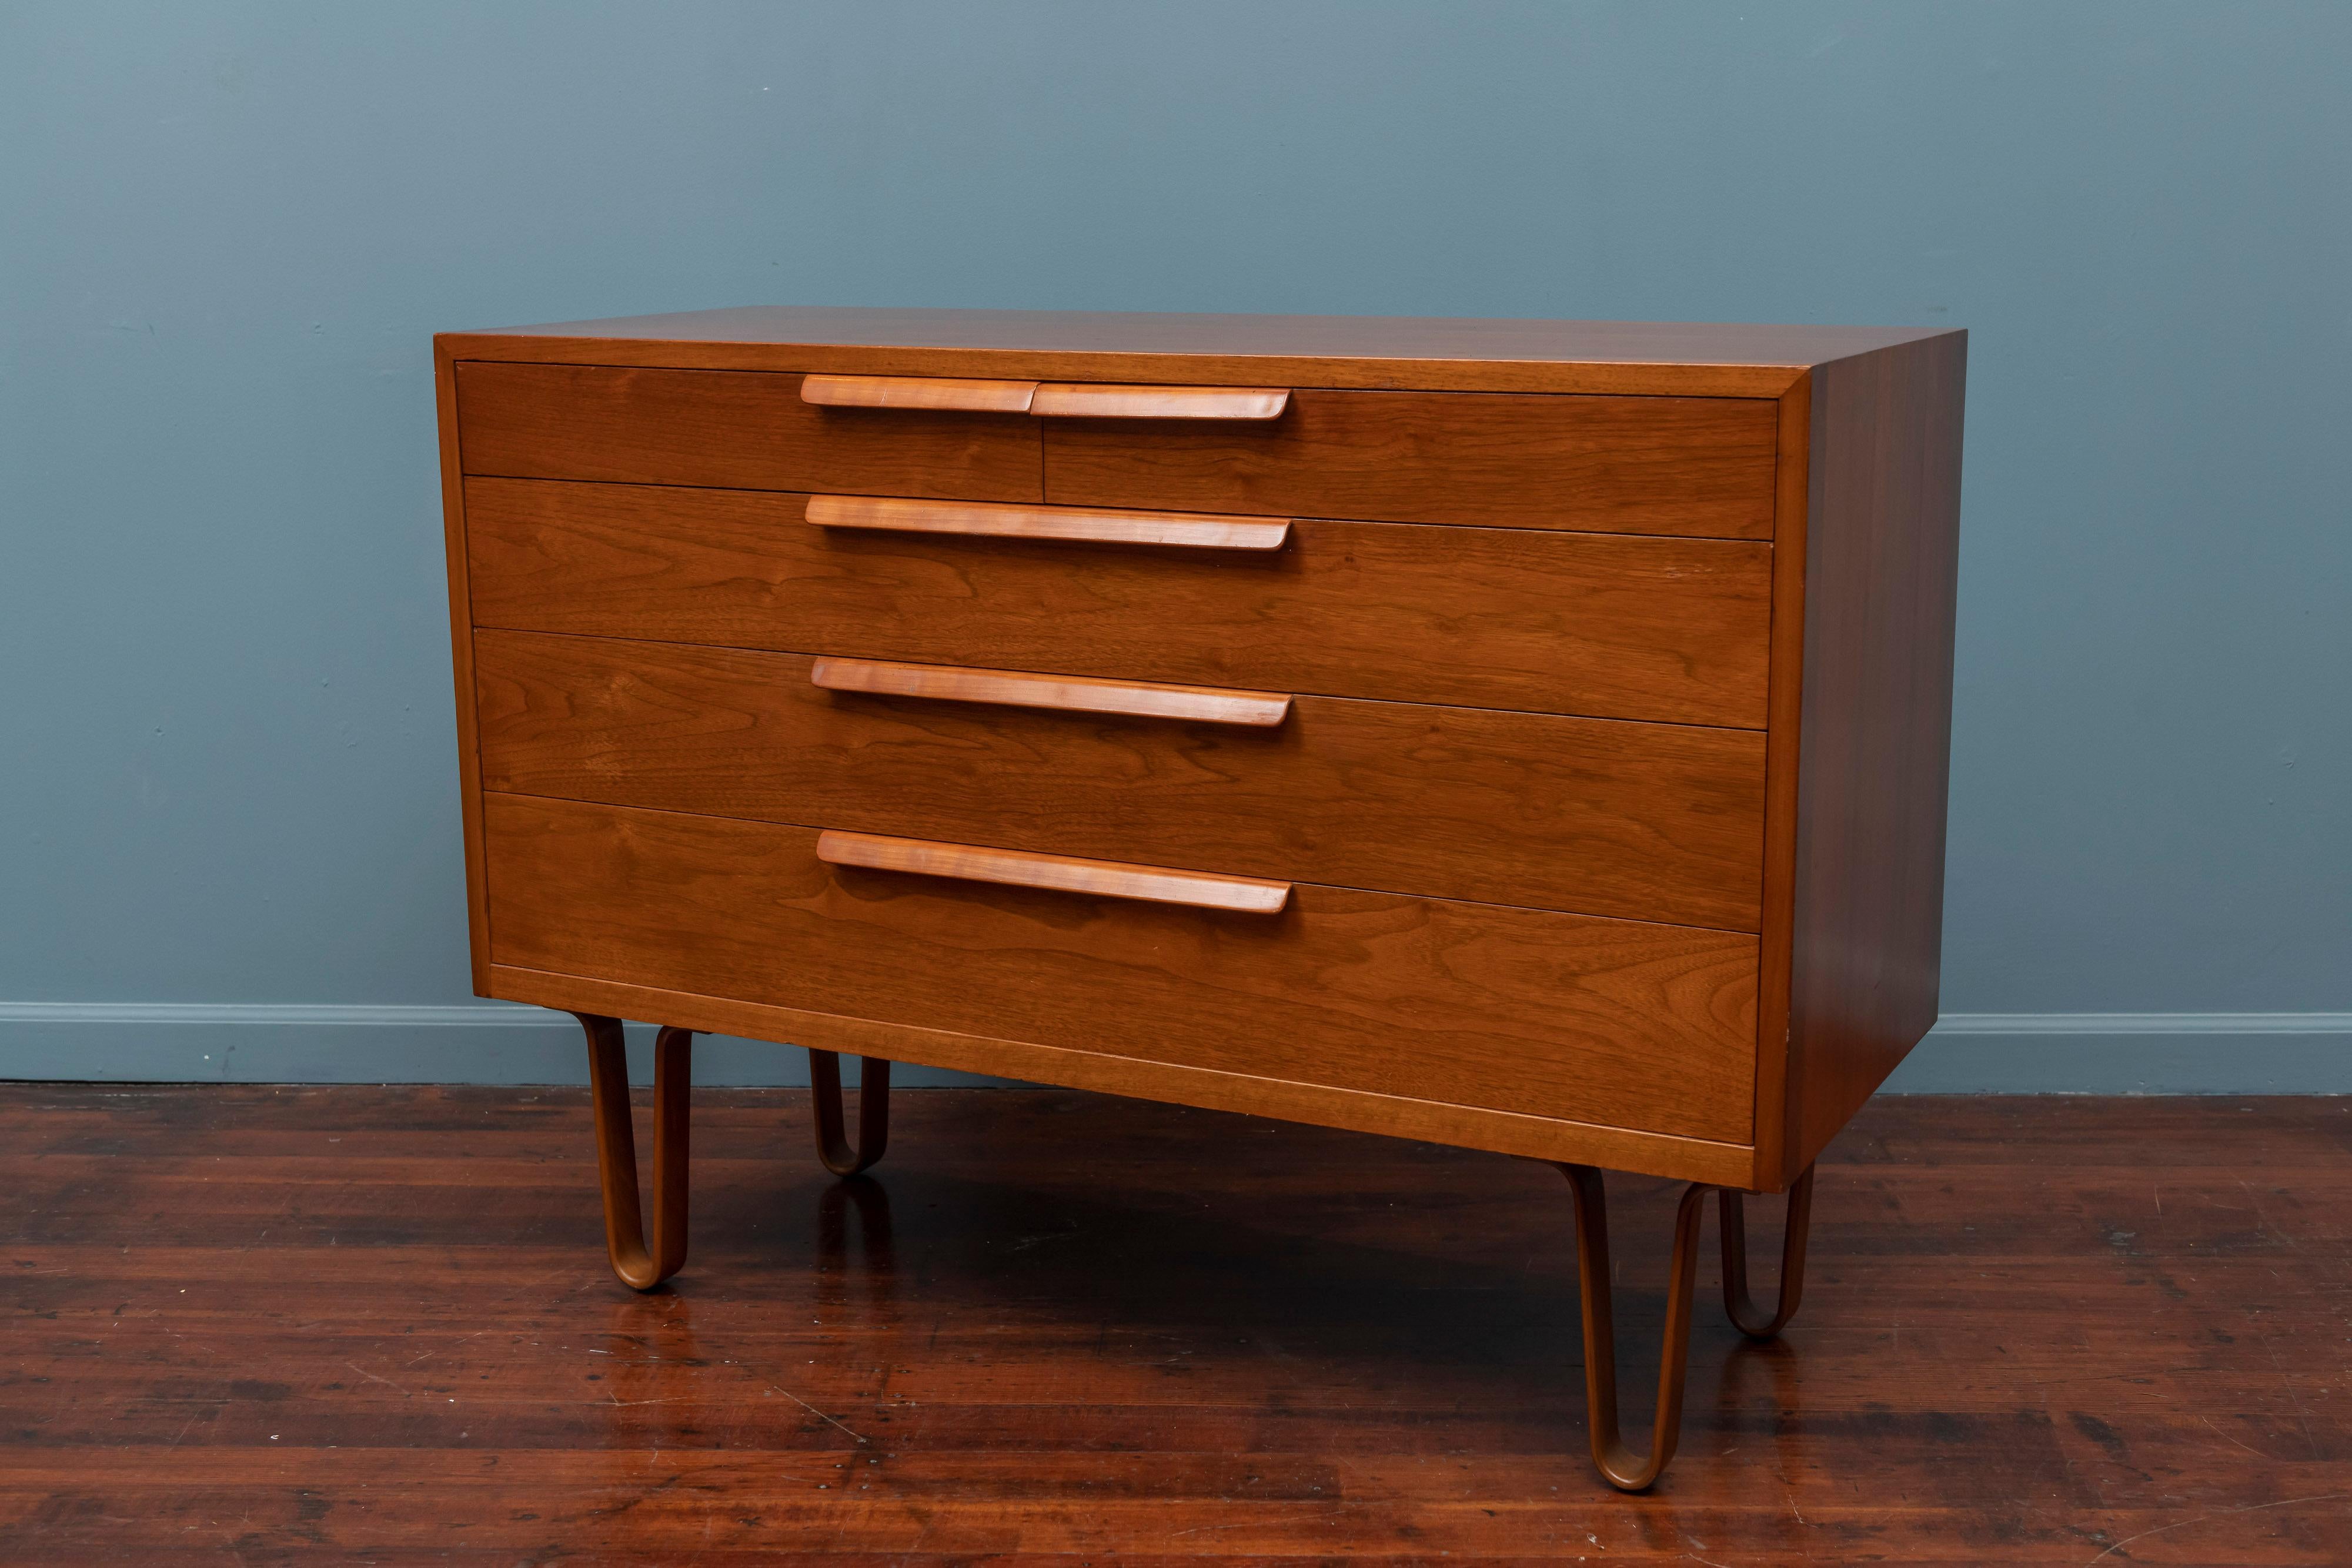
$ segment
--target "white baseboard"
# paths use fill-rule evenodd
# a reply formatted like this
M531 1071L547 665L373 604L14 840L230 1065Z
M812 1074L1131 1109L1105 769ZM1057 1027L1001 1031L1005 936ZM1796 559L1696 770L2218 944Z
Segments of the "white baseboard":
M0 1079L144 1082L575 1083L584 1082L584 1055L576 1024L549 1010L491 1001L449 1006L59 1002L0 1002ZM1891 1093L2352 1093L2352 1012L1948 1014L1886 1085ZM801 1085L807 1082L803 1052L771 1043L717 1037L697 1041L696 1082L712 1086ZM905 1067L893 1079L909 1087L988 1084L998 1081L940 1070ZM651 1030L631 1030L633 1059L649 1051Z
M2048 1014L1948 1013L1886 1083L1885 1092L1914 1093L2352 1093L2352 1012L2124 1013L2077 1012Z
M55 1002L0 1002L0 1080L354 1083L585 1084L585 1055L580 1026L566 1015L539 1008L488 1001L447 1006ZM785 1045L723 1037L697 1037L694 1081L709 1086L806 1086L805 1053ZM941 1069L900 1065L893 1071L893 1087L982 1086L1004 1082ZM632 1025L627 1029L633 1073L649 1082L654 1027ZM856 1082L856 1058L843 1066L847 1081Z

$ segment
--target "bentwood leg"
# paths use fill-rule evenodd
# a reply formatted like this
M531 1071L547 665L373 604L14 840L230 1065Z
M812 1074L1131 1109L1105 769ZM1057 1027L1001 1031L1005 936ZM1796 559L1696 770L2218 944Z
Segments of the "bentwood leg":
M879 1161L887 1145L888 1118L889 1060L861 1056L858 1143L854 1151L846 1142L838 1053L808 1050L817 1144L821 1158L827 1170L843 1176L857 1175Z
M1719 1189L1719 1214L1724 1298L1727 1316L1746 1334L1759 1341L1773 1339L1796 1313L1801 1299L1814 1168L1809 1166L1789 1189L1786 1225L1778 1300L1775 1311L1768 1317L1756 1306L1749 1295L1742 1194L1729 1189Z
M688 1246L689 1109L692 1031L666 1026L660 1030L656 1047L654 1174L654 1227L650 1249L644 1235L623 1030L618 1019L576 1013L587 1034L593 1101L609 1258L616 1277L635 1290L648 1291L677 1272L686 1260Z
M1591 1448L1596 1467L1612 1484L1629 1492L1653 1485L1676 1450L1685 1386L1697 1244L1707 1186L1694 1183L1684 1191L1677 1210L1651 1453L1645 1458L1627 1448L1620 1427L1611 1272L1602 1173L1592 1166L1560 1163L1574 1195Z

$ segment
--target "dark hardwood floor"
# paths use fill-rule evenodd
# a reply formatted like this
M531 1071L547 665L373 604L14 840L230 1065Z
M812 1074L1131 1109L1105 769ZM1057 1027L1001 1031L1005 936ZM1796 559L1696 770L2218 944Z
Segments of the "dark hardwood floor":
M840 1185L815 1166L803 1094L709 1091L698 1097L694 1256L669 1290L634 1297L604 1268L584 1091L0 1086L0 1561L725 1563L782 1551L808 1564L1150 1563L1316 1560L1972 1564L2352 1563L2352 1100L1880 1100L1823 1159L1806 1304L1782 1344L1748 1349L1721 1316L1709 1242L1682 1455L1651 1496L1608 1492L1585 1458L1568 1191L1555 1171L1498 1157L1060 1092L905 1092L879 1178ZM1632 1382L1647 1400L1671 1200L1664 1183L1612 1184Z

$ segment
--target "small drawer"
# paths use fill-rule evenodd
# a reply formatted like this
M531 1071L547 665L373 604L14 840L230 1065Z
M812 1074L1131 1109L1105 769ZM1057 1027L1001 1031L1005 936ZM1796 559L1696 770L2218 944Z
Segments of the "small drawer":
M1124 1057L1735 1144L1750 1141L1754 1084L1758 940L1754 936L1298 883L1285 897L1232 910L1066 889L1078 882L1150 894L1162 883L1146 869L1060 865L1062 886L1005 885L1004 856L938 846L827 848L814 829L488 793L483 800L491 956L499 965ZM951 875L830 863L829 857L935 868Z
M1739 930L1759 928L1764 761L1761 733L1449 707L985 673L597 638L481 631L474 644L482 782L494 790Z
M706 489L553 484L477 477L466 484L473 617L481 625L1097 676L1748 728L1764 725L1771 546L1763 543L1307 520L1273 528L1242 519L1132 513L1123 534L1101 509L919 506L871 509L858 526L811 526L806 498Z
M1769 400L1296 390L1281 417L1251 423L1064 419L1044 422L1045 498L1052 503L1761 540L1772 535L1777 409Z
M1022 501L1040 498L1040 421L957 390L992 384L935 382L929 402L831 406L803 398L802 376L777 373L462 361L457 367L460 462L467 474L792 491L812 490Z

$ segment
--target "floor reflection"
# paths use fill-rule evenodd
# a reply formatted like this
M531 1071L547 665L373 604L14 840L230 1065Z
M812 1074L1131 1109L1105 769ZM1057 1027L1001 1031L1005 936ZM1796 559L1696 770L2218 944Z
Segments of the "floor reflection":
M862 1176L824 1184L816 1199L815 1270L817 1301L824 1307L846 1306L855 1299L872 1308L887 1309L895 1304L898 1270L891 1202L887 1187L875 1178ZM856 1249L853 1260L848 1217L854 1211L856 1217Z

